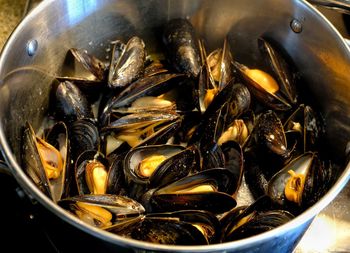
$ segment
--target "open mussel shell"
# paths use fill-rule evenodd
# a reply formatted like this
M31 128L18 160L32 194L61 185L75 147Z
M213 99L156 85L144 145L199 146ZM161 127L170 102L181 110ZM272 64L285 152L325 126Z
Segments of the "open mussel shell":
M121 108L125 108L130 107L131 104L142 97L151 96L158 96L176 87L177 83L173 80L184 75L179 74L169 73L162 73L157 75L147 76L138 79L134 82L129 85L119 94L108 99L105 103L101 103L101 106L99 115L99 119L102 126L107 125L110 121L110 117L113 110L120 110Z
M248 220L243 220L244 224L237 224L237 227L233 227L231 231L227 231L227 234L223 240L223 242L233 241L250 237L264 232L269 231L286 223L293 219L295 217L290 212L283 210L270 210L260 213L252 213L246 217L244 217Z
M165 184L185 176L190 172L191 166L186 163L178 163L177 158L187 160L191 154L191 150L186 150L182 146L172 145L150 145L148 146L143 146L133 149L125 156L124 163L124 172L127 184L129 188L129 194L137 199L149 189L150 185Z
M106 68L105 64L94 56L89 54L84 50L77 49L72 47L69 51L74 57L77 62L81 63L84 68L91 74L92 74L94 78L87 76L86 77L87 80L104 80L105 78L105 72ZM74 72L73 76L77 77L79 73L76 73L79 67L75 66L74 67Z
M280 95L279 90L280 88L278 83L274 79L274 78L267 73L261 70L257 69L250 69L246 66L235 61L234 60L233 64L242 78L242 80L252 94L258 101L267 106L275 110L284 111L288 110L292 108L291 104L283 97Z
M255 124L255 115L253 111L249 110L242 115L238 118L233 118L233 121L229 116L225 121L224 130L221 135L218 139L218 144L221 145L226 142L229 141L234 141L238 143L243 148L248 141L248 140L251 134Z
M245 208L236 208L225 214L220 220L222 228L221 241L225 242L237 240L249 237L267 231L284 224L294 218L292 214L287 211L276 208L274 204L268 196L263 196L259 198L249 206Z
M59 122L54 125L44 139L37 137L31 125L27 122L23 137L23 141L22 160L25 171L38 187L42 191L55 202L59 201L60 199L68 194L69 186L68 178L69 170L68 172L69 164L69 144L67 127L63 122Z
M226 121L231 121L244 113L249 109L251 100L249 90L245 86L241 84L236 84L231 82L224 87L224 88L214 99L205 112L201 121L199 125L194 132L190 140L189 139L189 144L193 144L199 142L212 144L214 141L216 144L224 129Z
M162 96L158 97L152 96L144 96L146 97L141 97L136 100L128 107L119 108L112 111L113 112L113 116L116 115L120 115L122 116L126 114L141 113L147 111L156 112L165 111L163 112L171 111L175 111L176 109L176 103L167 99Z
M201 172L185 177L166 186L155 190L149 200L149 205L145 208L150 208L153 212L158 211L165 212L163 211L186 210L192 209L195 210L204 210L219 214L227 211L236 206L236 200L231 195L236 189L236 182L233 182L233 178L232 174L229 170L222 168L216 168Z
M211 75L212 76L214 81L218 83L218 87L221 91L230 81L234 82L233 68L232 63L233 59L230 48L227 38L225 38L224 42L223 47L214 51L210 54L208 55L207 59L207 63L209 67Z
M314 151L318 150L319 141L322 137L324 130L320 119L311 107L307 105L301 104L291 115L284 123L284 127L286 134L291 139L296 142L301 152Z
M68 81L74 83L85 95L89 100L94 101L98 99L100 93L105 86L106 88L106 72L107 68L105 64L94 56L89 54L84 50L72 48L68 51L62 70L62 76L56 77L58 81L63 82Z
M281 48L277 46L277 44L272 42L265 38L258 38L258 45L261 52L266 60L272 71L272 72L280 87L281 91L280 91L288 101L293 104L297 104L297 96L295 84L294 70L292 64L287 62L286 53L282 53Z
M175 132L180 125L181 119L179 115L170 111L166 113L164 112L146 112L141 113L137 113L124 116L111 123L107 126L102 129L103 133L113 132L115 137L120 140L128 143L131 147L135 148L136 146L156 144L160 142L166 142Z
M212 114L218 110L222 107L224 103L228 103L230 116L232 118L237 118L248 110L250 106L251 102L251 98L250 93L246 86L239 83L235 83L231 81L221 90L207 109L204 118Z
M103 155L98 152L94 150L87 150L80 155L77 160L75 164L75 177L77 188L79 195L90 194L105 194L107 189L108 174L109 168L109 163L107 159L105 159Z
M230 82L234 82L234 78L232 62L233 61L229 45L226 37L223 47L215 50L207 56L206 51L204 47L204 43L200 41L199 45L201 53L203 64L199 74L198 90L199 106L201 112L204 113L208 106L219 92Z
M112 51L112 55L111 60L108 77L108 83L109 87L114 88L119 87L123 87L129 84L133 81L139 78L143 73L144 69L144 65L146 57L145 46L143 40L138 37L134 36L128 42L123 50L121 55L115 54L116 49L119 45L115 43Z
M195 30L191 23L185 19L171 19L165 26L163 37L163 42L165 46L170 62L178 72L186 74L192 77L197 77L199 73L200 69L200 53L199 48L197 42L198 40L196 35Z
M291 161L277 173L271 179L268 184L268 194L272 200L282 206L287 207L299 209L308 207L315 203L324 193L327 189L327 181L331 174L328 170L333 169L330 167L325 167L323 163L320 162L317 153L311 152L306 152Z
M59 205L72 213L85 222L96 227L107 229L119 222L133 217L137 217L143 214L145 210L141 204L134 200L130 198L124 196L105 194L92 195L88 194L89 195L82 195L64 199L58 202Z
M243 174L243 152L239 144L233 141L228 141L220 145L216 143L209 144L205 146L205 151L201 148L201 158L202 170L208 170L220 167L225 168L232 173L231 177L232 182L236 185L233 187L235 190L229 194L235 195L237 192L241 183Z

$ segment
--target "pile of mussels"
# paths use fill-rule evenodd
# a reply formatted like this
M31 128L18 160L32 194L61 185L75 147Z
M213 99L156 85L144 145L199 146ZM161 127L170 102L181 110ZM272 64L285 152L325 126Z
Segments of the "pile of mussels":
M133 37L125 44L120 41L113 41L110 60L107 64L83 50L72 48L67 54L67 59L73 59L75 69L82 69L89 74L83 77L77 75L57 77L52 86L52 108L48 117L53 123L39 136L28 122L23 134L22 162L26 172L39 188L56 203L88 224L130 238L157 243L187 245L220 243L248 237L272 229L289 221L316 202L330 188L334 177L331 164L319 148L324 136L322 117L303 101L297 86L298 79L293 65L279 44L267 38L257 38L258 47L266 62L264 70L244 65L234 60L227 39L223 43L223 47L207 54L203 40L199 40L190 22L184 19L173 19L166 24L163 35L164 59L156 59L146 53L144 41L138 37ZM244 179L256 201L249 206L237 206L237 195Z

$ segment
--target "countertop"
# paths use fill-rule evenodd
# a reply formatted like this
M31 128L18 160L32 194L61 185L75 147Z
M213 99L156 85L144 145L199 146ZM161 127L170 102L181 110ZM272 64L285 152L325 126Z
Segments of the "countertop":
M335 200L330 203L315 219L297 247L294 253L308 253L331 252L350 252L350 183L349 183L342 191ZM2 48L8 37L20 20L25 10L27 0L16 0L12 1L4 0L0 0L0 49ZM334 13L327 10L321 10L339 30L344 35L346 35L346 31L340 22L340 15Z

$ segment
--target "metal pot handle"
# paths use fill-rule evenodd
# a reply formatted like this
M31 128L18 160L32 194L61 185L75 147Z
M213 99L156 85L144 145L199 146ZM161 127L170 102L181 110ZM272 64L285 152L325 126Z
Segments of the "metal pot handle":
M350 14L350 1L348 0L307 0L311 3L315 5L321 6L335 10L346 14Z

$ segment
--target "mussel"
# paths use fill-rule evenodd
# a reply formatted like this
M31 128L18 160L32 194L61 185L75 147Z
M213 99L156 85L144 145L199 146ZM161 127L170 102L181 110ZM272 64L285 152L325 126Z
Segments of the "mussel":
M198 40L193 26L188 20L184 19L172 19L165 25L165 29L163 35L163 42L166 48L170 62L180 73L184 73L192 77L197 77L199 73L200 69L200 54L198 44Z
M130 218L137 217L143 214L145 210L142 205L135 201L127 197L123 196L104 194L100 195L82 195L64 199L61 200L58 204L69 211L75 215L80 219L85 222L93 226L105 229L110 229L120 221L124 221Z
M116 48L118 45L118 43L114 43L111 61L109 71L108 77L108 81L109 87L123 87L129 84L141 76L144 70L144 64L146 56L145 49L145 45L143 41L139 37L133 36L128 42L124 48L120 56L115 54Z
M143 146L133 149L125 156L124 163L124 172L128 186L132 190L128 190L130 195L137 199L150 188L159 187L170 183L188 175L191 171L195 171L199 164L197 152L196 149L190 147L186 149L181 146L173 145L151 145L147 146Z
M149 200L149 205L144 207L153 211L164 211L187 210L196 209L209 211L218 214L225 212L236 206L236 200L229 194L233 194L236 189L237 183L229 170L222 168L216 168L207 170L185 177L165 186L152 191L152 194Z
M59 201L60 199L68 194L69 160L69 143L67 127L63 122L56 123L49 132L46 137L42 138L37 136L29 122L27 122L23 137L23 145L22 158L23 166L27 174L42 191L55 202Z
M131 237L135 239L151 242L163 244L188 245L208 244L215 241L218 233L220 232L220 225L218 220L215 215L207 211L191 210L184 211L180 211L167 213L156 213L147 215L140 225L136 227L131 233Z
M308 207L316 202L324 193L327 189L330 175L332 174L331 167L327 166L319 160L318 154L314 152L306 152L291 161L277 173L272 177L268 184L268 190L267 192L271 199L282 206L286 207L291 206L299 209Z

